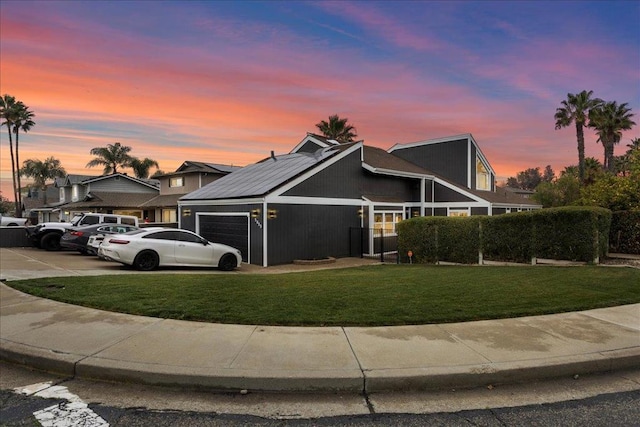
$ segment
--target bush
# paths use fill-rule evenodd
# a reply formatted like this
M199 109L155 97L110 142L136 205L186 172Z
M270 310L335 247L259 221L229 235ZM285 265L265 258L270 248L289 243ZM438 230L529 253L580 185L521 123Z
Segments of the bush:
M619 211L613 212L612 217L610 241L610 250L614 252L630 254L640 254L640 210L634 210L630 211Z
M401 222L398 226L398 247L402 262L406 257L406 253L411 249L416 263L431 263L439 261L447 261L461 263L478 263L480 251L484 258L497 261L520 262L530 262L533 257L577 261L591 262L606 255L608 249L609 231L611 224L611 212L606 209L594 207L565 207L495 216L478 216L462 218L436 217L415 218Z

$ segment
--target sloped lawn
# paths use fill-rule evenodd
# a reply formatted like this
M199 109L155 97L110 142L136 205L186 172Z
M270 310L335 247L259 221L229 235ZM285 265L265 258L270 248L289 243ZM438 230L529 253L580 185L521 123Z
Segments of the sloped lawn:
M382 265L355 268L281 274L174 274L168 271L151 274L138 274L52 278L9 282L10 286L30 294L70 303L107 310L156 317L210 322L273 325L360 325L367 326L439 323L522 316L581 310L640 302L640 269L590 266L576 267L525 267Z

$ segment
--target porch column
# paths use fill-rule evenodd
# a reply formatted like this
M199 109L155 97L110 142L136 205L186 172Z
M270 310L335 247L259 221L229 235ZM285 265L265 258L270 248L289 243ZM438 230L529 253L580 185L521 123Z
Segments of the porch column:
M421 196L420 200L421 204L420 209L420 216L425 216L425 201L426 195L425 197L426 189L426 178L423 177L421 180L421 187L420 185L421 191Z

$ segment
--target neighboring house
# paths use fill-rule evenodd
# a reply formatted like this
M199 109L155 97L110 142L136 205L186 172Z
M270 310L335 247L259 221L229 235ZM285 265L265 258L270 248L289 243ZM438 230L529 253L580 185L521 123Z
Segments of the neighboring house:
M503 191L508 191L515 194L522 196L524 198L531 198L531 196L535 194L535 191L518 188L510 187L506 186L508 187L503 187Z
M384 238L368 231L373 230L391 237L398 221L415 216L448 216L489 215L541 208L524 199L502 191L496 192L494 171L471 135L467 135L395 146L388 151L363 145L363 141L343 144L312 134L308 134L289 154L270 157L252 165L247 166L180 198L178 202L180 227L195 231L212 241L228 244L242 250L244 262L265 266L286 263L299 259L370 255L377 253Z
M241 168L234 166L190 161L186 161L174 172L161 175L154 177L160 182L159 195L144 203L140 206L148 213L144 218L150 222L169 224L178 224L177 217L178 199L183 196Z
M27 187L22 198L24 210L24 216L29 218L31 224L35 224L39 222L50 221L58 221L58 210L54 205L58 200L58 190L53 183L52 185L46 185L46 189L38 188L31 186Z
M139 206L157 196L159 192L159 181L152 179L139 179L120 173L100 176L68 175L62 179L56 180L56 185L59 189L59 201L53 204L60 212L60 220L70 220L76 213L85 212L95 212L136 216L142 220L145 213Z

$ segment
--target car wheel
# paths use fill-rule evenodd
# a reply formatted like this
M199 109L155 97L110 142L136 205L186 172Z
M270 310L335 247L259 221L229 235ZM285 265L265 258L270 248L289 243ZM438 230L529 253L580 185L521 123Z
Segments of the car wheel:
M157 253L150 250L146 250L141 252L135 257L133 265L136 269L143 271L149 271L153 270L157 268L159 264L159 257Z
M218 264L218 268L221 270L226 271L230 271L236 268L237 266L237 260L235 256L231 254L225 254L221 259Z
M60 240L61 236L56 233L48 233L42 237L40 243L40 247L48 251L57 251L61 249L60 244Z

